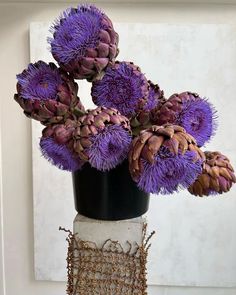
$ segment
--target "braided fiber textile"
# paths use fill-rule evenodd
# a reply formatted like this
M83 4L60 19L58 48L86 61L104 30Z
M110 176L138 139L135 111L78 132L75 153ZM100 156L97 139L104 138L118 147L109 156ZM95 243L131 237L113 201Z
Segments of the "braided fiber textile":
M143 229L143 237L141 245L132 245L127 240L127 251L122 247L118 241L106 240L101 248L98 248L95 243L81 240L70 231L61 228L59 229L68 232L67 243L68 241L67 267L68 280L67 285L67 294L70 295L131 295L147 295L146 271L146 267L148 251L151 245L149 242L154 232L152 232L147 238L146 224Z

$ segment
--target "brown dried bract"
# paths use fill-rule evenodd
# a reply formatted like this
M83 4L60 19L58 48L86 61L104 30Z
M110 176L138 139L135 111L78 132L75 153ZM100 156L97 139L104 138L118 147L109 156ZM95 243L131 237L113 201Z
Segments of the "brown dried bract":
M145 130L141 131L139 135L133 140L131 148L129 154L129 167L131 175L135 179L141 174L142 168L141 158L151 163L154 163L155 157L162 146L167 147L170 152L176 155L180 153L183 154L188 150L194 152L195 156L194 161L201 159L203 161L205 160L205 156L203 152L197 147L195 139L185 131L185 129L177 125L166 124L162 126L155 125Z
M188 189L191 194L202 197L207 196L213 193L217 193L221 194L224 192L228 192L232 186L236 181L236 179L233 168L230 163L229 159L225 156L218 152L210 152L205 152L206 157L206 161L204 164L202 172L194 183Z

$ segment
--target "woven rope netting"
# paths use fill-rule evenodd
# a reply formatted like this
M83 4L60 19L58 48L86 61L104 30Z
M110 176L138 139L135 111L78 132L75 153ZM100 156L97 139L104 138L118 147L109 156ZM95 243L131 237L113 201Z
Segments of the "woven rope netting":
M106 240L101 248L98 248L96 244L92 242L83 241L69 231L62 228L59 228L68 232L67 242L68 240L67 269L68 276L67 289L67 295L123 295L147 295L146 270L147 256L150 245L149 241L154 232L147 237L146 228L145 224L143 231L143 237L141 245L131 245L131 243L127 242L128 249L126 251L118 241Z

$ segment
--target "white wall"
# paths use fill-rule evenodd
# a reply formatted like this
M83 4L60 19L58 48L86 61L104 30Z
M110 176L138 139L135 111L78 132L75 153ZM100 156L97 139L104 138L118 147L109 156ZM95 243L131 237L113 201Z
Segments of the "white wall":
M2 189L3 205L0 216L0 226L4 226L0 237L3 241L4 249L0 245L0 276L5 273L5 284L6 290L4 294L4 288L0 286L0 294L11 295L20 294L29 295L33 294L60 295L65 294L65 283L41 282L34 280L33 261L33 225L32 186L30 122L22 114L19 108L12 98L15 90L15 74L21 72L27 65L29 61L29 23L33 21L46 21L54 19L68 4L56 3L52 4L46 3L42 4L30 3L19 4L9 3L0 3L0 67L1 77L0 81L1 113L1 122L2 162ZM147 4L107 4L99 4L110 16L115 22L154 22L177 23L229 23L236 24L236 6L228 5L207 5ZM219 295L236 295L236 289L167 287L151 287L149 294L172 295L206 295L210 294ZM4 269L2 265L2 250L4 250Z

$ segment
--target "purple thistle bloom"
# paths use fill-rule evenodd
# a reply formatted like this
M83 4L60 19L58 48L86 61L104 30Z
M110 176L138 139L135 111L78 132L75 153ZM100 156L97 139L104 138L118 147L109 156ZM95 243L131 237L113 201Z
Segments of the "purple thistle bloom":
M62 82L62 80L58 68L52 63L48 64L42 61L37 61L39 62L33 64L29 64L28 68L21 73L17 75L18 83L20 87L20 95L24 98L29 100L34 99L38 100L40 99L44 100L51 99L56 99L57 93L57 88Z
M129 116L134 115L141 102L148 96L148 84L147 80L144 75L140 72L139 68L135 66L131 63L125 62L117 62L115 65L108 67L103 78L100 80L94 82L92 88L92 92L91 92L94 103L99 106L104 106L108 108L116 108L122 115Z
M40 146L42 154L50 163L54 165L63 170L71 171L73 172L82 168L83 162L79 159L74 157L72 153L65 144L60 144L55 141L52 137L45 137L47 138L42 137L40 141Z
M163 93L162 89L161 91L158 85L156 85L149 81L149 90L147 102L144 107L145 112L146 111L150 111L159 106L159 104L163 102L164 91Z
M109 170L115 167L123 161L127 157L132 138L130 134L120 125L108 125L103 129L96 135L93 136L88 140L92 141L92 145L87 149L87 153L89 157L89 162L91 166L99 170L104 171Z
M173 192L177 191L181 188L187 188L196 180L197 176L201 173L202 169L202 162L200 161L195 162L193 161L195 154L190 151L185 152L185 154L174 155L165 147L161 147L158 153L155 158L155 162L156 163L152 164L142 158L143 171L137 183L139 188L143 190L148 193L172 194Z
M156 100L155 93L155 92L153 88L151 88L149 92L148 99L148 101L144 107L145 112L146 111L149 111L155 108L158 104L158 100Z
M53 38L49 38L48 40L51 45L51 50L54 57L61 63L69 64L72 61L79 61L82 56L83 58L86 54L88 48L96 48L96 47L100 39L99 32L100 34L101 29L107 29L107 25L103 21L103 12L94 6L90 5L86 5L82 4L84 5L79 5L77 9L73 8L65 10L60 18L54 25L51 30L53 34Z
M217 123L216 121L217 117L216 115L216 111L212 105L211 105L207 99L198 97L197 98L188 100L184 100L183 103L181 112L177 115L177 119L175 123L185 128L186 132L193 136L196 140L198 145L202 146L209 141L214 134L217 127Z

